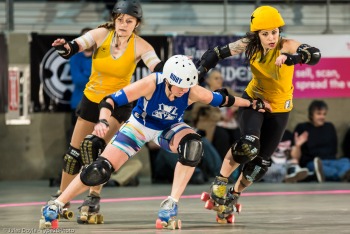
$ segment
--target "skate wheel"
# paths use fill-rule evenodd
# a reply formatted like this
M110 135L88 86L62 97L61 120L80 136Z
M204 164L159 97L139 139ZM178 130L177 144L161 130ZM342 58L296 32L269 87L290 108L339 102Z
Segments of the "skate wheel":
M230 215L226 217L227 223L234 223L235 219L234 215L230 214Z
M163 225L161 220L158 218L156 221L156 229L163 229Z
M80 216L78 216L77 219L77 223L80 224L85 224L86 221L82 221Z
M82 213L79 217L80 220L84 222L87 222L88 218L88 214Z
M213 203L212 201L208 200L207 200L204 207L207 209L211 210L212 209L214 204Z
M104 223L104 219L103 215L99 214L98 216L97 214L97 224L103 224Z
M176 224L176 228L179 229L183 228L182 227L182 221L181 220L177 220Z
M43 218L39 220L39 229L45 229L46 227L45 223L46 223L44 219Z
M210 197L209 193L205 192L204 191L201 195L201 200L205 202L210 199Z
M178 223L174 220L169 220L167 225L167 229L174 230L176 229L176 223Z
M51 228L53 229L57 229L58 227L58 220L56 219L57 220L53 220L51 223Z
M88 219L88 224L97 224L97 215L91 215Z
M70 220L74 218L74 213L71 211L66 210L62 212L64 213L62 214L63 218Z
M242 209L242 205L240 204L236 204L236 206L235 206L237 210L237 213L240 213Z
M225 219L221 219L220 217L216 216L216 221L221 224L226 224L227 222L227 220Z

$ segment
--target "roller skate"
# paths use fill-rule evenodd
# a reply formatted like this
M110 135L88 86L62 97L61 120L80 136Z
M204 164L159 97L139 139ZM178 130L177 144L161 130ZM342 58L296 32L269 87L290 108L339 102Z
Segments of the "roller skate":
M89 196L86 197L82 205L78 208L80 213L80 214L77 218L77 223L80 224L104 224L103 215L99 212L100 208L100 196L96 193L92 192Z
M211 210L218 211L216 212L222 213L226 208L225 209L226 195L226 188L228 181L228 179L223 177L217 176L216 177L210 188L210 193L206 192L203 192L201 196L201 200L205 202L205 208Z
M72 220L74 218L74 214L73 211L69 210L70 206L70 202L67 202L63 208L62 207L62 212L59 214L58 219L64 218L65 219ZM61 194L62 193L59 189L57 192L57 193L51 196L51 201L53 201L58 198Z
M59 215L61 212L61 208L58 204L53 201L49 201L42 209L41 211L42 215L40 220L39 223L39 229L57 229L58 227L58 221Z
M169 197L162 202L160 206L160 209L158 213L158 218L156 221L156 229L164 229L162 228L173 230L177 229L181 229L181 220L177 219L176 217L178 212L178 208L177 204L173 199L173 198L169 196Z
M221 212L217 212L216 222L223 224L230 223L234 223L235 219L235 217L233 214L233 212L241 213L240 212L242 208L241 204L238 203L238 200L240 196L240 193L235 192L233 187L231 187L227 193L226 195L225 204L224 203L225 209Z

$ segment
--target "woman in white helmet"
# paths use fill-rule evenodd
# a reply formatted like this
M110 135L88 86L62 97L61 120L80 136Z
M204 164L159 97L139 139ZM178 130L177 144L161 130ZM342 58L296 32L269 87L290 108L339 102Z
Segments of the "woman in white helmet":
M163 68L163 73L153 73L113 94L104 98L100 104L100 121L95 126L94 134L100 137L104 136L108 130L108 119L112 113L113 109L134 101L138 100L137 105L133 108L132 115L120 129L96 161L83 169L79 176L75 178L69 186L52 204L45 207L42 213L47 221L67 202L86 190L91 186L96 186L107 182L112 172L118 170L125 162L136 154L146 142L153 141L164 149L179 155L179 160L175 168L173 185L170 196L162 202L158 215L158 228L169 225L176 225L172 221L177 215L177 203L203 154L203 148L201 138L190 126L183 122L183 114L187 107L196 101L216 106L234 106L250 107L264 113L265 108L269 109L269 104L260 99L252 101L238 97L231 96L224 89L213 92L198 85L198 72L192 61L188 57L181 55L175 55L168 59Z

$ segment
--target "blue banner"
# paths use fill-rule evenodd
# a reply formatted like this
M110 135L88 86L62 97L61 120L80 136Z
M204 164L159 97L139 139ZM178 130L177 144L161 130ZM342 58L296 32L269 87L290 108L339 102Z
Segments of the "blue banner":
M240 36L175 36L173 42L173 48L174 54L181 54L189 56L192 56L194 62L196 63L207 49L212 48L216 46L222 46L235 41L241 38ZM223 76L224 80L224 86L228 86L233 90L237 92L242 93L247 85L251 79L251 75L249 63L245 59L245 54L243 53L238 55L232 56L220 61L216 67L216 68L220 70Z

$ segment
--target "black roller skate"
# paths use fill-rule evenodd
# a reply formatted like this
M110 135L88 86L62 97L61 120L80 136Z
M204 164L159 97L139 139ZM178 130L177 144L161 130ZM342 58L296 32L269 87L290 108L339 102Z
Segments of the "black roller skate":
M77 223L82 224L102 224L104 223L103 216L99 211L100 211L100 198L99 194L93 192L88 196L86 197L82 205L78 208L80 213L80 214L77 218Z
M67 202L64 207L63 207L61 212L58 217L58 219L62 218L66 219L71 220L74 218L74 214L73 211L69 210L70 206L70 202ZM51 197L50 201L54 201L55 200L60 196L62 192L59 189L56 194L51 195Z
M228 181L228 179L223 177L217 176L212 184L210 189L210 193L206 192L203 192L201 196L201 200L205 202L205 208L211 210L213 210L219 212L223 212L225 208L226 196L226 189Z
M160 206L160 210L158 212L158 218L156 221L156 229L162 229L164 228L173 230L177 229L181 229L181 220L177 219L178 207L177 202L174 201L172 197L169 196L169 197L162 202Z
M235 212L239 213L241 210L241 204L238 203L238 200L240 196L240 193L236 192L235 192L233 187L231 187L228 192L227 191L224 207L226 208L221 212L217 212L216 222L224 224L227 223L234 223L235 219L233 212Z

